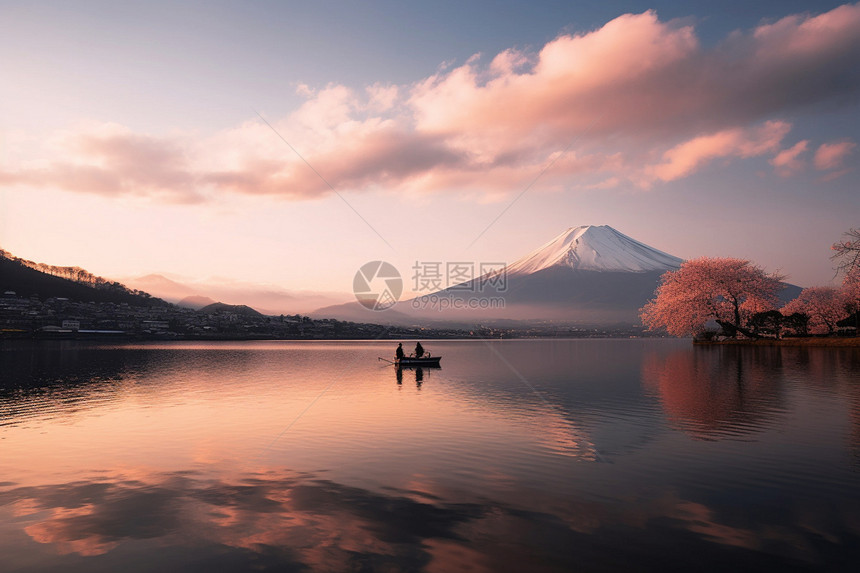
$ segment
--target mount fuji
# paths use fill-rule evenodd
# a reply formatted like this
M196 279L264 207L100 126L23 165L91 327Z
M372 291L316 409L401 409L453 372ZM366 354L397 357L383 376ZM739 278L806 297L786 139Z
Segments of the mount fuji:
M503 321L544 322L571 324L638 324L638 311L652 297L663 272L678 269L683 260L633 239L608 226L581 226L568 229L534 251L506 266L505 270L444 289L429 296L399 302L394 308L383 313L368 311L355 302L318 309L313 315L357 321L423 325L440 324L470 325ZM441 308L430 300L453 299L503 300L503 308L481 305L477 308Z
M640 273L656 271L663 272L677 269L684 260L653 248L627 236L608 226L580 226L570 228L536 250L508 266L507 270L508 276L519 276L533 274L551 268L559 267L582 271Z
M666 271L678 269L683 260L638 241L608 226L580 226L568 229L537 249L507 266L504 286L485 288L498 282L486 276L441 292L437 296L457 296L476 291L480 297L504 299L504 308L468 310L453 313L436 309L434 313L420 312L422 316L451 320L456 318L486 321L506 319L519 321L591 324L637 324L640 308L653 297L661 276Z

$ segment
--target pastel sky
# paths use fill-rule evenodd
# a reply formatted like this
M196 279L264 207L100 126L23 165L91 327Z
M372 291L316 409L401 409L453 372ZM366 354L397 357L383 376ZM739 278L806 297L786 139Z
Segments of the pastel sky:
M678 257L729 256L748 258L802 286L829 283L834 276L829 247L847 228L860 226L860 107L860 5L834 2L387 2L139 2L0 2L0 246L18 256L51 264L77 265L107 277L128 277L153 273L267 283L289 289L349 291L356 268L368 260L388 259L408 278L415 261L514 261L572 225L604 224Z

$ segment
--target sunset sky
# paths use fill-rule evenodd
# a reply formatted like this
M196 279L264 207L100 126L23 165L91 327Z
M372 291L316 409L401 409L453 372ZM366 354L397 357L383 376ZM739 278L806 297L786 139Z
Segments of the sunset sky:
M851 227L860 226L860 105L860 5L831 2L427 2L147 2L0 2L0 247L20 257L57 265L78 265L105 277L128 277L157 273L196 278L219 277L296 289L350 291L355 270L369 259L392 261L407 279L414 261L514 261L572 225L604 224L682 259L705 255L746 257L802 286L830 283L834 275L829 246Z

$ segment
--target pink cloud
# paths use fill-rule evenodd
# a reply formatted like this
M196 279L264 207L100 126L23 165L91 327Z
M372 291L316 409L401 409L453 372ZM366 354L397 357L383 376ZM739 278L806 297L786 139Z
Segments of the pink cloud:
M653 122L654 86L642 91L643 84L661 83L667 74L699 51L692 27L680 27L660 22L653 10L639 15L624 15L587 34L559 37L546 45L530 60L521 54L506 52L497 57L485 71L476 60L443 74L435 75L413 86L409 100L419 130L448 134L458 140L466 132L465 144L479 141L490 148L493 141L503 137L510 145L516 141L530 145L536 139L544 145L558 145L580 130L595 134L620 129L632 131Z
M336 83L317 90L301 84L296 92L306 98L303 105L272 125L301 154L300 158L260 121L252 121L206 138L143 135L114 127L76 133L63 150L46 150L45 156L0 172L0 179L7 184L60 187L71 191L152 197L174 201L197 201L220 192L269 195L293 199L315 198L332 192L304 160L340 192L379 188L401 191L432 192L451 190L494 196L519 190L563 149L570 149L541 180L541 186L555 188L607 186L628 181L644 187L689 176L713 161L768 157L780 176L800 170L806 141L782 150L782 141L792 126L780 114L799 114L815 106L851 103L860 93L860 5L846 5L819 15L793 15L748 31L733 33L714 48L703 48L690 24L660 21L655 11L623 15L592 31L559 36L536 51L506 50L486 62L477 54L459 66L442 68L432 75L406 86L377 83L358 91ZM856 144L844 141L821 145L813 159L819 169L837 168Z
M730 157L748 158L758 156L772 152L779 148L781 141L791 128L790 123L770 121L759 127L747 129L736 128L694 138L666 151L663 156L664 161L650 170L658 180L671 181L688 175L701 166L717 158Z
M785 177L790 176L800 171L804 168L804 161L799 157L808 150L809 144L809 140L801 140L791 147L781 151L769 161L775 168L778 175Z
M421 174L428 173L441 166L456 168L462 160L461 156L451 150L438 138L401 132L395 129L380 130L361 135L353 134L348 135L350 145L342 148L324 149L311 154L309 162L324 178L339 190L357 189L377 185L400 185ZM294 157L283 161L254 159L246 161L233 170L208 172L202 176L207 183L241 193L278 195L296 198L309 197L329 193L329 186L302 161Z
M702 50L691 27L661 22L654 11L619 17L599 29L584 34L560 36L543 47L532 59L532 65L516 68L494 62L485 70L475 60L448 72L435 75L414 86L410 101L419 129L461 137L468 132L467 143L496 141L496 145L533 144L536 139L544 145L560 145L579 133L594 141L604 135L623 136L631 139L689 137L762 120L775 113L860 92L860 79L850 71L860 62L860 6L847 6L816 17L792 16L755 30L750 34L734 34L714 50Z
M852 153L857 144L849 140L840 141L822 144L816 151L814 157L814 163L816 168L820 170L829 170L841 167L845 158Z
M763 59L779 59L791 60L799 57L806 58L820 54L835 57L840 55L844 49L856 49L857 41L856 30L860 23L860 12L857 5L846 4L815 17L801 14L787 16L771 24L765 24L754 30L753 37L758 45L758 56Z
M199 190L199 178L190 166L181 141L136 134L114 124L106 124L79 133L69 134L64 133L57 137L58 154L61 158L29 165L15 171L0 172L0 180L9 185L42 186L62 188L70 191L109 196L127 195L150 196L170 202L189 203L202 200Z

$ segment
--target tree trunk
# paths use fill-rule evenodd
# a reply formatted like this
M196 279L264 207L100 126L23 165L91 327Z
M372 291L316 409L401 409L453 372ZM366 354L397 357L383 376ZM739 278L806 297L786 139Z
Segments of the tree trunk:
M761 336L741 326L724 321L716 320L723 330L729 334L732 338L736 338L738 332L749 338L754 339L760 339Z

